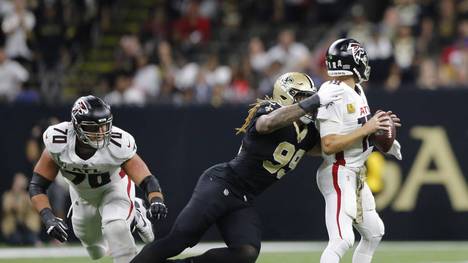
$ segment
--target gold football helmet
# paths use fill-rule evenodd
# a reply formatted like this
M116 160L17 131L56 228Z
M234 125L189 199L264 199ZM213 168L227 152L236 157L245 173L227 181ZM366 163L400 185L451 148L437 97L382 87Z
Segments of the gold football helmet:
M294 72L289 72L282 75L275 81L273 89L273 100L283 106L291 105L307 97L314 95L318 91L312 79L308 75L304 73Z

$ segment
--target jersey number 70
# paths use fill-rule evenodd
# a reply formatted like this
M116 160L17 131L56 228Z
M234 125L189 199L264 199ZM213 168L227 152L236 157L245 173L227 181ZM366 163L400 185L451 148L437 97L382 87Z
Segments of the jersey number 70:
M304 149L298 149L297 152L294 145L290 143L285 141L278 144L273 154L274 161L278 163L276 164L268 160L263 161L263 166L266 170L272 174L276 174L276 178L279 179L286 174L287 171L285 167L288 165L288 171L295 169L297 165L305 153Z

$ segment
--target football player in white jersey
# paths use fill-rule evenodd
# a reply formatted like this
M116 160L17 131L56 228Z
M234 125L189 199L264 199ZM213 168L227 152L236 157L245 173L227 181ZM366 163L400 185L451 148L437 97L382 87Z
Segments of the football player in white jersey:
M340 39L332 43L327 52L326 59L329 76L334 78L330 81L323 83L320 89L327 89L341 87L344 91L342 100L326 107L319 108L316 119L316 124L321 136L322 156L324 160L317 173L317 184L326 202L325 213L326 225L329 237L329 243L321 257L320 263L338 263L347 250L353 246L355 239L353 225L361 235L361 239L353 255L353 263L370 263L373 255L384 233L384 225L375 208L375 200L365 180L365 163L373 148L369 143L368 137L378 130L389 130L388 122L391 117L397 127L401 126L399 118L391 112L377 112L372 118L365 94L360 83L368 80L370 72L367 53L360 43L352 39ZM400 144L395 140L389 154L401 160Z
M155 238L149 220L154 221L166 216L167 211L158 181L150 172L144 161L136 153L137 148L133 137L128 133L112 125L112 114L109 105L99 98L91 95L76 99L71 114L71 122L64 122L49 127L43 134L45 149L35 167L29 190L33 205L40 214L48 235L62 242L68 239L68 227L64 221L53 214L45 191L60 171L69 184L73 211L71 220L74 232L93 260L103 257L108 251L115 263L127 263L138 253L130 229L135 227L145 243L150 242ZM144 208L142 203L135 200L135 183L143 190L151 204L146 214L141 215Z

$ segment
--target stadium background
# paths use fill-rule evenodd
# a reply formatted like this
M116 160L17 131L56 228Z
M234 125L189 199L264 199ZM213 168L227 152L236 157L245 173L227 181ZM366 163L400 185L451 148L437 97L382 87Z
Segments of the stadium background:
M250 103L256 98L270 94L275 77L287 71L308 72L319 86L326 78L323 55L331 41L339 37L353 37L366 46L372 68L371 79L366 86L371 109L390 109L400 115L404 125L398 132L404 158L402 163L375 153L368 162L370 186L375 193L381 215L386 225L386 240L466 240L468 235L468 191L467 180L468 113L465 102L468 96L468 1L444 0L347 1L333 0L274 0L268 1L166 0L48 1L0 0L3 46L0 50L0 114L3 125L0 131L0 163L2 174L0 194L10 190L15 173L24 173L28 178L41 149L41 133L50 123L69 119L70 105L78 96L91 93L102 97L113 105L115 125L132 133L136 138L140 153L163 184L170 212L168 220L158 225L158 235L164 235L187 200L199 175L212 164L229 160L237 152L241 138L233 129L240 126ZM258 199L258 204L264 225L264 240L327 240L323 216L324 203L315 183L315 172L320 160L308 158L292 173ZM52 192L54 209L64 217L67 209L66 193L57 186ZM7 212L5 197L2 203L2 231ZM206 240L220 240L215 231L210 231ZM50 242L41 230L39 237L41 244ZM15 24L15 17L23 17L24 23ZM12 241L2 232L0 241Z

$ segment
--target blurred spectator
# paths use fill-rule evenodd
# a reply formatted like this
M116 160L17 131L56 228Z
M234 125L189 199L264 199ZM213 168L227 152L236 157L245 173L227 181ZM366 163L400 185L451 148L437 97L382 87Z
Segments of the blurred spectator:
M146 97L146 100L151 101L158 96L160 91L161 81L160 71L158 67L154 64L150 64L147 57L143 55L139 55L136 60L137 65L136 66L136 72L133 81L134 87L142 91Z
M399 19L399 15L397 9L393 6L389 6L385 11L383 19L382 19L380 27L381 27L381 31L382 35L388 38L392 39L394 36L396 32L399 25L400 20Z
M0 47L0 101L6 101L10 102L14 101L18 94L21 90L21 86L24 82L28 80L29 74L24 67L17 62L8 59L6 55L4 47Z
M460 21L458 28L458 37L452 45L448 46L443 50L442 57L442 70L447 76L442 78L443 86L457 86L466 85L468 82L468 77L467 73L468 69L468 18Z
M111 105L116 106L126 105L143 106L146 101L144 93L140 90L134 87L132 82L132 78L130 74L125 72L119 72L115 78L114 86L113 91L104 96L104 100Z
M14 8L13 12L8 14L5 18L2 23L2 29L6 36L6 44L5 48L7 56L10 58L15 59L21 62L26 62L32 60L32 54L30 50L27 45L27 39L35 24L35 17L32 12L28 11L26 8L26 0L14 0Z
M235 1L227 1L223 2L223 14L222 19L225 30L223 30L223 35L226 35L227 32L229 37L236 37L234 36L238 34L238 29L242 21L242 16L238 8L238 3ZM226 37L220 36L220 38L224 38Z
M257 93L257 97L263 97L266 95L272 95L273 85L276 79L282 74L282 70L283 66L281 62L279 61L273 61L270 65L266 72L265 76L261 79L259 83L259 87Z
M251 77L251 70L249 62L247 58L243 58L240 63L236 61L231 67L233 69L231 86L229 90L232 94L230 100L231 103L247 103L254 100L256 94L252 90L250 83Z
M132 72L135 70L134 65L135 67L135 62L138 56L142 55L143 51L140 43L138 38L134 35L126 35L121 38L119 43L119 47L117 51L115 61L116 65L115 66L117 70L122 71Z
M376 26L375 26L372 31L370 38L364 45L367 51L371 68L372 68L372 73L369 81L369 85L375 85L378 87L382 87L382 85L388 77L390 68L392 62L393 48L390 39L380 33L380 29Z
M65 34L66 28L64 22L61 5L57 1L55 5L45 4L39 6L40 13L37 18L38 23L35 29L35 33L38 51L37 49L39 72L39 76L41 83L41 92L46 103L51 104L61 100L61 77L63 69L62 63L62 54L65 53L64 47L65 41Z
M14 6L11 1L3 0L1 1L0 2L0 15L1 17L5 17L8 14L12 13L14 10Z
M412 34L412 30L410 26L403 25L398 28L398 32L396 37L394 41L395 51L395 62L399 67L401 71L401 78L402 84L406 84L414 82L415 76L413 70L413 65L416 53L416 43L415 39Z
M436 89L440 85L438 68L434 60L430 58L424 58L421 62L419 69L418 79L417 83L419 88L430 90L432 90Z
M457 25L456 16L456 9L454 0L442 0L438 1L439 7L439 16L437 24L437 31L442 45L451 44L456 35L456 23Z
M352 7L351 11L352 17L352 22L348 30L347 35L348 38L353 38L361 43L366 44L370 40L371 36L372 25L367 19L364 10L363 5L357 4Z
M270 58L265 50L264 45L262 41L259 37L252 37L249 43L249 52L250 64L253 70L257 72L257 73L261 73L263 72L269 67L270 63Z
M209 20L205 18L200 15L200 6L199 1L193 0L191 2L190 0L183 16L174 23L173 30L173 39L177 42L182 44L182 48L190 48L194 46L194 45L198 45L207 41L211 38L211 24Z
M201 85L206 85L205 89L206 88L211 91L212 98L211 99L211 105L218 106L224 103L227 97L232 98L233 94L229 93L228 86L231 82L232 78L232 71L230 67L223 65L219 65L219 56L216 54L211 54L203 65L200 73L204 76L199 76L199 80L203 80L203 83L198 83L197 90L198 93Z
M41 225L39 216L33 207L32 207L27 189L28 182L26 176L20 172L14 175L11 189L5 192L2 197L3 215L1 228L3 235L8 243L12 245L37 245L39 242L38 235Z
M386 81L385 84L385 89L390 92L394 92L395 91L400 87L402 80L400 69L397 64L392 64L392 65L390 68L389 76Z
M295 71L305 71L309 62L310 56L308 48L302 43L296 42L295 37L295 33L291 30L287 29L280 32L278 38L278 44L272 47L268 52L271 61L277 61L283 64L282 72Z
M145 41L152 41L156 42L160 41L165 40L169 37L169 24L167 20L166 10L163 8L158 6L150 11L150 15L148 19L144 23L141 30L141 38Z
M216 19L217 15L218 15L219 1L215 0L202 0L200 4L199 11L201 16L207 18L211 20Z
M418 24L421 11L421 10L420 6L416 3L416 0L394 0L396 6L396 10L398 14L398 18L400 23L410 27L414 27Z
M193 88L195 87L200 68L198 64L193 62L188 62L180 58L178 71L175 74L176 77L174 83L179 95L175 97L177 103L189 103L192 101L194 94Z
M417 52L419 56L428 56L432 54L436 54L440 48L438 45L438 40L434 30L434 22L432 17L424 17L421 21L420 28L420 32L416 44Z

